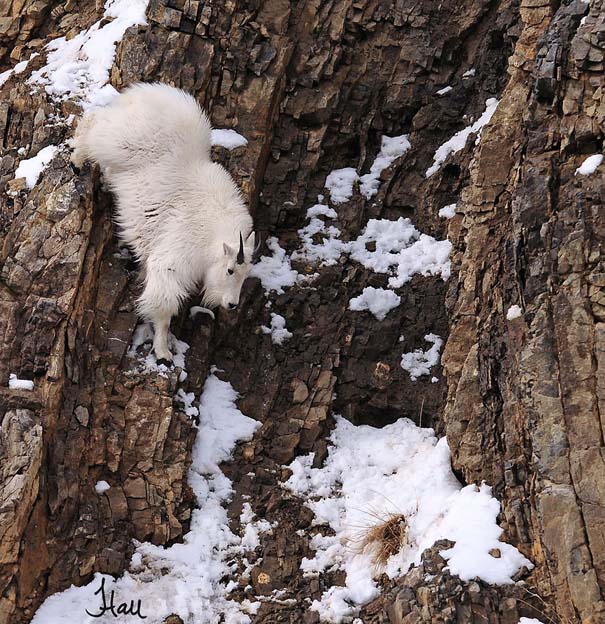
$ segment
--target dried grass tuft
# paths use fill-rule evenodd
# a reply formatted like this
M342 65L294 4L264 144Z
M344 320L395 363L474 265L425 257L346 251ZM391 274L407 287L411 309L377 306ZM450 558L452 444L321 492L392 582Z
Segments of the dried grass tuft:
M360 531L357 537L352 540L358 552L371 552L375 565L380 566L384 566L390 557L398 553L407 543L407 523L403 514L399 513L390 513L383 519L378 519L378 522Z

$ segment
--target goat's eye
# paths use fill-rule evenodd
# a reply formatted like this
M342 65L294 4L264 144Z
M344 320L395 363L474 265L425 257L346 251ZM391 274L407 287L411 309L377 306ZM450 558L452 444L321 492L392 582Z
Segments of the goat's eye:
M233 275L234 274L234 270L232 269L228 269L228 271L227 271L229 275Z

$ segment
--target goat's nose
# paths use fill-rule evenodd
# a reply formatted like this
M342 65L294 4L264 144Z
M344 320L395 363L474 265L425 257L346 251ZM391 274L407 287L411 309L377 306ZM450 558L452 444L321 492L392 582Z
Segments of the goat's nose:
M229 303L228 306L230 310L236 309L237 305L236 303Z

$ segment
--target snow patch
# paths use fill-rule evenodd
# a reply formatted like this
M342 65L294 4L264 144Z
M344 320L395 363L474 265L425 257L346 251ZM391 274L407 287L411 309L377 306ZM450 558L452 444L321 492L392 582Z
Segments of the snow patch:
M177 392L174 397L175 401L181 404L184 412L189 418L197 418L199 414L198 408L193 404L195 400L195 394L192 392L186 392L183 388L179 388Z
M248 143L247 139L233 129L213 129L211 133L211 144L214 146L221 146L229 150L232 150L247 145Z
M17 63L13 68L0 73L0 87L4 85L7 80L13 75L17 75L24 72L28 64L31 60L40 54L35 52L31 54L29 59Z
M108 83L116 52L116 45L131 26L146 24L145 13L149 0L106 0L105 11L102 19L69 40L64 37L57 38L44 46L48 53L46 66L33 72L28 84L43 86L48 94L60 100L75 98L85 109L107 104L118 92Z
M301 240L303 244L302 248L295 251L292 255L292 259L312 263L317 263L323 266L335 265L347 248L347 244L340 240L340 230L336 227L332 225L327 226L325 222L321 219L316 217L312 217L307 225L298 231ZM315 242L318 238L320 242Z
M386 290L381 288L367 287L363 289L362 294L350 300L349 305L349 309L356 311L368 310L380 321L384 320L389 311L399 306L401 300L399 296L391 290Z
M513 320L522 316L522 309L517 305L512 305L508 310L506 315L506 319L510 321L511 320Z
M349 201L353 193L353 187L355 182L360 179L355 169L349 167L332 171L327 177L325 181L325 187L329 190L331 201L335 204L341 204Z
M279 245L279 240L275 237L270 237L267 241L267 246L272 253L272 256L263 256L257 263L252 266L250 276L259 278L266 293L274 291L278 294L284 294L284 287L290 287L305 278L291 267L290 259L287 255L285 250Z
M32 391L34 388L34 382L30 380L19 379L16 374L10 373L9 378L8 385L9 389L18 389Z
M453 89L453 87L448 85L448 86L445 87L437 91L436 92L437 95L441 96L446 94L452 91Z
M103 480L99 481L95 484L95 492L100 495L109 490L111 487L109 483Z
M460 131L437 149L435 153L433 165L426 171L426 178L432 176L441 166L450 154L455 153L463 149L467 140L471 134L476 134L480 135L482 129L491 119L498 105L498 99L491 98L486 101L486 109L476 122Z
M456 213L457 204L453 203L445 206L438 211L438 216L443 218L450 219L454 217Z
M402 354L401 361L401 367L409 373L412 381L416 381L421 376L429 375L431 368L439 363L440 359L440 350L443 344L443 340L437 335L431 333L424 336L425 341L432 343L432 347L426 351L419 349L409 353Z
M50 145L41 149L36 156L29 159L23 160L20 162L15 172L15 178L26 178L26 187L29 191L35 186L42 172L53 159L59 148L54 145Z
M156 372L161 375L167 376L169 372L166 366L157 364L157 360L151 346L153 341L154 333L152 323L148 322L143 322L138 325L134 332L133 336L132 343L127 353L129 357L137 359L141 365L141 372L149 373ZM185 354L190 347L186 342L179 340L169 331L168 338L169 347L173 355L173 365L186 371L185 360ZM139 355L139 347L143 347L143 357Z
M381 150L374 160L369 173L361 176L360 181L360 192L367 200L377 194L380 183L380 174L386 169L397 159L407 152L412 147L408 139L408 135L403 135L392 137L383 135L382 138Z
M256 519L251 507L249 503L245 502L242 507L242 511L239 518L240 524L244 529L243 535L241 541L242 548L250 552L260 545L260 535L264 533L269 533L272 529L272 525L266 520L262 519L260 520Z
M379 591L372 574L379 576L383 571L392 579L405 573L411 564L419 564L422 552L440 539L451 539L456 545L441 554L447 559L450 570L464 580L478 578L491 583L513 583L512 578L522 566L533 567L531 563L512 546L500 541L502 531L496 521L501 507L486 484L462 487L451 471L449 448L445 439L437 440L432 429L421 429L405 418L379 429L364 425L356 426L337 415L328 456L322 468L313 468L313 454L297 458L289 465L292 475L285 484L288 489L303 498L305 503L315 514L314 525L329 525L335 535L315 535L311 544L315 551L313 559L304 558L301 567L306 575L320 574L326 570L343 569L346 573L345 587L333 586L311 605L323 621L338 623L356 614L358 607L377 596ZM406 538L399 552L390 557L384 567L376 565L372 549L361 549L361 538L382 519L386 520L394 514L403 514L407 527ZM495 547L501 552L499 559L488 553Z
M260 327L264 334L270 334L273 344L281 345L286 340L290 339L293 334L286 329L286 322L284 317L274 313L271 313L271 327L263 326Z
M361 235L350 244L351 257L367 268L379 273L392 273L388 283L391 288L397 288L410 281L413 275L420 274L424 276L439 275L445 280L449 278L451 269L449 258L451 244L448 240L438 241L429 235L419 233L408 218L401 217L396 221L381 219L370 219ZM371 243L375 245L375 249L370 251L367 247Z
M184 536L183 542L166 548L148 543L139 544L131 562L131 570L115 581L111 576L97 574L92 582L82 587L72 587L48 598L36 612L31 624L92 624L98 620L85 612L101 604L99 596L94 595L104 578L107 592L115 591L115 603L141 600L141 610L148 624L160 624L170 614L177 614L186 622L198 621L201 613L206 622L225 622L229 624L245 624L261 605L246 600L241 603L229 599L228 595L237 584L235 580L238 566L235 559L256 545L259 533L267 529L268 522L252 520L251 510L245 510L251 529L246 528L242 537L231 531L225 506L232 494L232 484L221 470L218 464L230 458L237 442L251 439L260 423L242 414L235 404L238 395L230 385L211 374L205 382L200 402L200 423L192 454L192 464L188 479L196 497L198 506L192 513L190 532ZM111 619L120 624L127 624L133 620L131 615Z
M334 226L327 226L323 220L313 216L307 225L298 232L303 243L302 248L292 254L293 259L328 266L336 264L344 253L349 253L352 258L366 267L378 273L390 274L389 287L398 288L410 280L414 274L429 275L440 275L445 280L449 278L451 269L449 258L452 244L448 241L437 241L432 237L421 233L414 227L409 219L401 217L395 221L384 219L370 219L358 238L350 242L345 242L340 239L340 230Z
M315 217L324 216L333 219L337 218L338 215L334 209L322 204L316 204L307 210L306 216L308 220Z
M603 161L603 154L596 154L588 157L584 160L581 166L577 168L574 175L590 175L595 172L597 168Z

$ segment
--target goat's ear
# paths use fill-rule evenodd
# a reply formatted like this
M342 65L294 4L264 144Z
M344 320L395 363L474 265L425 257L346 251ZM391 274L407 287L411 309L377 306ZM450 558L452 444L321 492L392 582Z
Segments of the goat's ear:
M234 251L228 244L224 243L223 244L224 254L227 255L233 255L234 253Z

